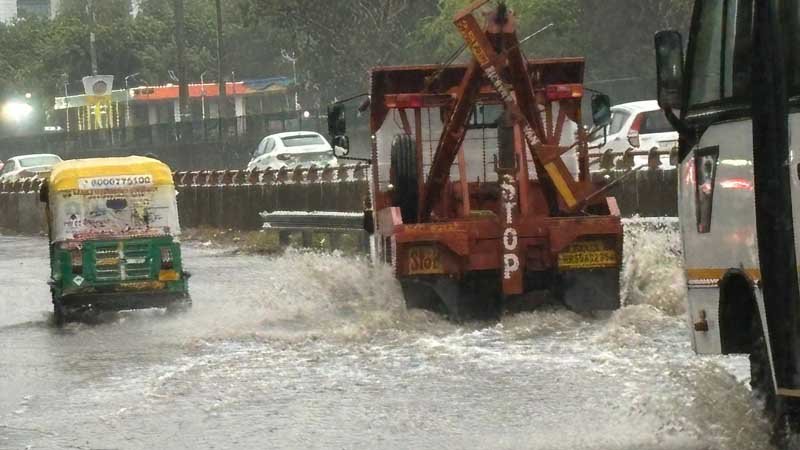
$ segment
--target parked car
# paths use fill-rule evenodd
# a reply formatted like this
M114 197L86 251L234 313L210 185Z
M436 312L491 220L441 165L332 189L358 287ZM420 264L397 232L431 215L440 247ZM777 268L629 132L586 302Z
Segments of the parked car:
M269 169L275 170L284 168L293 169L297 167L309 167L313 165L320 167L329 166L337 166L338 162L332 147L324 137L318 133L305 131L287 132L270 135L266 137L261 141L247 166L248 170L258 169L262 170Z
M602 153L611 148L614 152L623 152L630 148L647 151L655 147L661 150L670 150L678 144L678 134L667 120L663 112L659 107L656 100L620 104L611 108L611 121L607 127L607 136L605 145L601 145L603 141L602 135L590 144L599 148L595 151ZM634 156L634 167L648 164L648 155ZM671 167L669 155L661 155L661 167Z
M47 178L52 170L53 166L63 161L58 155L50 154L32 154L28 155L19 156L8 159L0 172L0 182L11 182L26 178L38 177L39 178Z

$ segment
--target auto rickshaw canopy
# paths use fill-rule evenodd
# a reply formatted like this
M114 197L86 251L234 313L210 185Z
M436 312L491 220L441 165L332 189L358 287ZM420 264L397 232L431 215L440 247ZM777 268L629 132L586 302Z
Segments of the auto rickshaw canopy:
M93 179L111 176L150 176L149 184L153 186L173 186L173 179L171 169L166 164L151 158L136 156L123 157L97 158L69 160L58 164L52 170L49 181L49 188L51 192L81 190L81 180Z

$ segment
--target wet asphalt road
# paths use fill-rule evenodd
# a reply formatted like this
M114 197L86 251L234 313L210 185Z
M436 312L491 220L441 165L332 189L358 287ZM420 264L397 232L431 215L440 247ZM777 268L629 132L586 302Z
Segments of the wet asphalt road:
M371 268L364 260L294 251L279 257L244 256L225 250L187 244L184 259L193 276L190 289L196 306L186 314L168 315L158 310L109 315L99 324L72 324L62 330L53 327L47 288L47 248L45 239L0 236L0 449L259 449L263 448L412 449L767 449L764 422L746 387L748 367L744 358L699 358L692 354L682 312L681 277L675 257L664 257L664 246L676 247L674 233L629 235L627 245L637 249L635 258L629 257L623 284L629 305L608 318L585 318L561 309L514 315L498 323L452 324L424 311L405 312L398 288L387 270Z

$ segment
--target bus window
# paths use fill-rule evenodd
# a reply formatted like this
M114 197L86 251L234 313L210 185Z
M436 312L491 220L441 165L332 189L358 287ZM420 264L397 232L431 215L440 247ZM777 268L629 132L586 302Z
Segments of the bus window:
M728 0L726 15L725 43L723 92L724 98L749 96L750 88L751 58L750 60L752 32L752 4L750 0Z
M788 64L790 64L788 74L790 82L790 96L796 96L800 95L800 32L800 0L792 0L790 1L784 1L785 7L789 9L788 13L782 16L791 22L785 25L786 35L788 37L786 43L789 54L787 60Z
M750 57L751 51L753 0L703 1L700 6L700 17L692 33L693 48L689 60L692 64L690 84L689 101L690 107L733 99L749 100L751 62Z
M720 60L722 45L722 22L724 1L707 1L702 3L700 18L693 37L694 49L691 59L693 77L690 86L690 104L694 105L712 102L720 100L721 71Z

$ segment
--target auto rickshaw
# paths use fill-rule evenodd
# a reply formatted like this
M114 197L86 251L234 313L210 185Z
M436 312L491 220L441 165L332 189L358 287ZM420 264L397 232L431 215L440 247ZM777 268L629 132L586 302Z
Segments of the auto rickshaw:
M40 192L40 198L46 205L49 230L51 270L50 284L56 324L60 325L89 313L151 308L166 308L170 310L184 310L192 306L187 283L188 274L183 271L179 238L180 231L175 189L170 167L152 158L132 156L121 158L99 158L67 161L56 165Z

